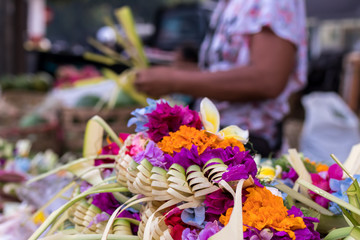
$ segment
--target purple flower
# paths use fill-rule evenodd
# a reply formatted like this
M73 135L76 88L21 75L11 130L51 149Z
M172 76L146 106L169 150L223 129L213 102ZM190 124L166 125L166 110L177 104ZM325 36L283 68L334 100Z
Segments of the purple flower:
M101 222L106 221L110 218L110 215L104 212L100 213L102 214L97 214L94 218L89 224L87 227L90 228L93 224L97 224Z
M104 212L108 213L110 216L120 205L120 204L115 198L112 193L99 193L93 195L93 199L92 204L99 208Z
M202 164L202 166L208 162L210 160L216 158L218 158L224 161L224 160L228 158L226 150L221 148L211 149L212 148L208 148L199 156L199 160Z
M282 179L288 179L292 180L293 184L298 178L298 176L295 170L293 169L295 168L291 168L287 174L287 172L283 172L282 175Z
M80 185L80 192L82 193L89 189L89 187L90 189L92 185L85 181L82 181Z
M227 182L232 181L234 181L242 179L247 179L249 175L248 169L247 169L246 165L242 164L240 165L234 166L227 169L227 172L224 172L222 176L222 179Z
M134 158L135 162L136 161L139 165L143 159L147 159L153 166L159 167L163 167L165 166L164 155L163 151L157 147L156 143L150 140L147 144L145 150L141 152L138 153Z
M207 195L204 201L205 206L207 207L206 213L209 214L219 215L225 212L229 208L233 207L234 205L234 200L220 189L212 193Z
M296 238L296 239L305 240L320 240L320 234L314 230L314 222L319 222L319 220L317 218L307 217L304 216L300 209L299 209L294 206L288 211L289 216L290 215L294 215L295 217L299 217L303 218L306 228L302 229L299 229L294 231Z
M0 168L3 168L4 167L7 160L6 158L0 157Z
M193 145L191 149L189 150L185 148L182 148L180 152L174 152L174 155L172 156L168 154L165 154L166 169L167 168L168 169L171 165L176 163L182 166L186 170L189 166L194 165L199 165L201 168L201 164L198 153L197 146Z
M245 226L249 227L248 228L243 234L244 239L252 239L259 236L260 232L259 230L253 227L252 227L245 225Z
M215 222L210 222L206 224L203 230L199 233L198 240L206 240L217 233L218 232L223 228L220 226L219 226L217 221L213 221Z
M198 238L198 234L196 230L197 229L190 230L190 228L186 228L182 233L182 240L197 240Z
M247 179L250 174L254 180L257 173L257 168L256 164L254 160L248 151L240 151L239 147L232 147L230 146L224 149L219 148L215 149L206 149L200 156L200 160L202 164L206 164L210 160L214 158L218 158L222 160L228 167L229 165L228 171L223 178L230 179L227 181L238 180L243 179L243 178ZM238 177L237 174L241 174Z
M273 239L274 234L272 230L268 228L266 228L260 231L254 228L254 230L250 229L244 232L244 239L259 240L269 240Z
M149 128L147 132L149 136L153 141L158 142L165 136L168 136L170 132L175 132L179 130L180 126L184 125L196 128L200 130L202 128L202 124L198 112L191 110L187 107L177 106L172 107L166 102L157 103L156 109L150 113L146 114L148 121L144 126Z

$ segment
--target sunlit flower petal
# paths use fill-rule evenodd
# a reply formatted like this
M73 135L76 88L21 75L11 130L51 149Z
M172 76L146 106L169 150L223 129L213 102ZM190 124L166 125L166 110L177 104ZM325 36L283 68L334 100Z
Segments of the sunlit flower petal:
M220 121L220 116L218 111L216 107L208 98L204 98L201 102L200 107L200 114L202 122L204 126L205 130L215 134L219 131Z
M235 125L231 125L223 129L219 132L219 135L225 138L234 138L243 143L247 143L249 136L249 132L248 130L244 130Z

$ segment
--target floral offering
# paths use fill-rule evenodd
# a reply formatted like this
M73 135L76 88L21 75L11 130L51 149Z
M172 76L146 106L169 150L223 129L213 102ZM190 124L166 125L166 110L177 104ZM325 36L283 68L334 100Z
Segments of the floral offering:
M182 106L172 106L164 100L148 100L149 106L136 110L132 113L134 117L129 120L129 125L136 124L136 133L119 137L114 134L110 134L113 140L100 150L96 158L86 158L73 163L69 168L76 175L84 179L71 201L46 221L30 239L37 239L49 225L55 224L61 212L73 211L68 220L73 224L74 234L85 239L87 234L102 234L103 238L121 236L136 236L140 239L191 240L222 239L226 236L230 239L320 239L320 235L314 229L318 219L304 216L301 210L295 207L286 208L281 193L275 188L262 185L257 177L258 171L254 158L244 145L248 140L248 132L232 125L219 131L220 119L218 111L210 100L204 99L201 104L201 111L197 112ZM65 232L59 230L54 236L64 236ZM84 169L86 160L92 164ZM98 171L92 175L86 173L94 170Z
M330 182L334 183L336 181L341 181L343 178L343 170L339 165L335 163L329 167L327 165L320 163L311 162L308 158L304 158L303 161L304 165L309 173L311 177L311 183L315 186L329 193L333 193L338 190L332 190L337 188L333 186L333 189L330 186ZM299 177L297 173L294 168L288 165L287 166L283 164L282 166L286 171L281 172L281 177L282 181L288 185L288 186L293 187L295 182L297 181ZM312 191L309 191L310 197L318 204L324 208L329 209L330 205L330 200L325 198L322 196ZM333 213L337 213L340 211L336 211ZM279 163L278 161L274 164Z

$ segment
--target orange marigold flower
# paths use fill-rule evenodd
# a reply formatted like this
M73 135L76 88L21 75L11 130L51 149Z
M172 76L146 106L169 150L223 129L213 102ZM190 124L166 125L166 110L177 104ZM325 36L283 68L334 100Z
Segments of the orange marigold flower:
M254 227L259 230L269 227L273 228L278 231L284 231L289 234L290 238L295 239L295 235L294 230L307 228L301 217L294 217L294 215L289 216L287 212L287 208L284 206L282 198L274 195L266 188L261 188L256 186L256 187L247 188L248 193L247 198L243 206L243 224L252 227ZM244 226L244 231L246 231L248 227Z
M222 148L224 149L229 146L235 147L235 146L239 147L240 152L241 151L245 151L245 148L243 144L239 141L234 138L226 138L224 139L219 141L218 146L217 144L217 148Z
M328 171L329 168L330 167L325 164L319 163L314 162L316 161L310 161L310 159L309 158L305 158L305 161L309 163L315 167L317 172Z
M316 167L316 171L319 172L328 171L329 170L329 166L325 165L327 164L318 163Z
M228 208L224 217L224 215L221 215L219 219L220 223L221 223L225 226L227 225L230 219L231 213L232 215L233 208Z
M224 149L229 146L233 147L238 146L241 151L245 151L244 145L239 141L234 138L225 139L221 139L216 135L209 133L204 130L199 130L195 128L182 125L179 130L175 132L169 133L170 136L165 136L162 141L158 143L159 148L165 153L173 155L173 152L180 152L183 147L190 150L193 145L196 145L198 148L198 153L201 154L209 147L213 149L216 148L222 148Z

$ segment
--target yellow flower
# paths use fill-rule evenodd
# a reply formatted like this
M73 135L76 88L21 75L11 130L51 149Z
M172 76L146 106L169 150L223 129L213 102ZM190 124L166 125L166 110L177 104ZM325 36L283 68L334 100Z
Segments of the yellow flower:
M261 166L260 170L257 176L258 179L263 180L267 180L271 181L275 178L276 174L275 168L274 168L270 166Z
M278 231L283 231L289 234L290 238L295 239L295 233L292 231L299 229L304 229L306 226L302 218L300 217L294 217L294 215L289 216L286 208L283 204L282 198L274 195L267 189L255 186L257 187L246 188L249 193L245 202L243 206L243 217L244 231L248 230L246 226L254 227L259 230L266 228L273 228Z
M45 220L46 218L43 212L42 211L40 212L33 217L33 222L38 225L38 224L42 224Z

